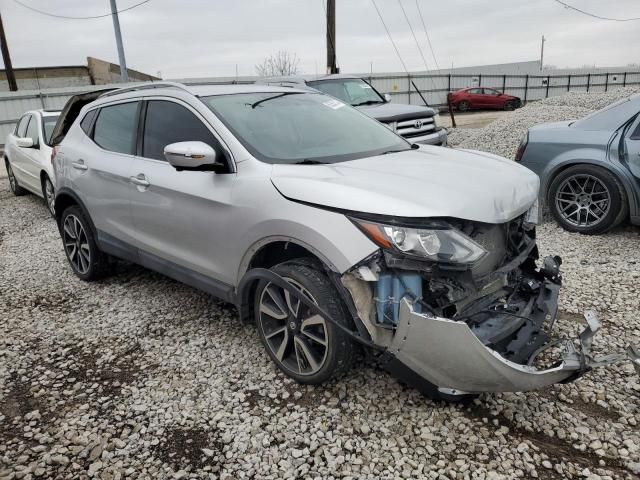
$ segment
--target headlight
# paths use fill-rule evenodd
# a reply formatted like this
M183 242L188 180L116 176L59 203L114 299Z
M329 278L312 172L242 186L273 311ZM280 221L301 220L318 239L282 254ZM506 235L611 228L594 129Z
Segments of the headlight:
M434 125L436 128L440 126L441 120L440 115L438 114L436 114L433 118Z
M355 218L350 219L375 243L384 249L436 262L471 264L477 262L488 252L460 231L450 227L434 228L417 228L377 223Z

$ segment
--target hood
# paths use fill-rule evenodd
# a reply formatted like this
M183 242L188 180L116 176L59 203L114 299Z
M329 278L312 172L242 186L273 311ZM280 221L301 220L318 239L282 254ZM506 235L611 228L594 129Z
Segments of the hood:
M400 217L451 217L489 223L501 223L511 220L527 211L538 195L539 180L536 174L512 161L487 153L428 146L422 146L418 149L327 165L273 165L272 182L282 195L290 199L345 210Z
M380 104L366 105L355 107L367 115L379 121L384 122L398 121L419 118L425 118L434 116L436 112L432 108L421 106L410 105L390 103L382 103Z

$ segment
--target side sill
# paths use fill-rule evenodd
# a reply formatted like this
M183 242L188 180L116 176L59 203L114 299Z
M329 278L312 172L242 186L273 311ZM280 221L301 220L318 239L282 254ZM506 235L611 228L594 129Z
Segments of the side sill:
M98 245L101 250L115 257L135 263L155 271L173 279L208 293L227 302L234 303L236 299L233 286L224 283L185 267L181 266L150 253L141 250L102 231L98 231Z

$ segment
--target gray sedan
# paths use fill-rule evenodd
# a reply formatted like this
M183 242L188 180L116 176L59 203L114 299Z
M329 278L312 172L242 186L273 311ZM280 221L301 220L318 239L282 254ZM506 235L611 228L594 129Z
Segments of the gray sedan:
M599 234L607 231L628 218L632 224L640 225L640 93L610 105L579 120L544 124L533 127L527 132L518 149L516 160L539 175L541 182L540 195L559 224L567 230L587 234Z

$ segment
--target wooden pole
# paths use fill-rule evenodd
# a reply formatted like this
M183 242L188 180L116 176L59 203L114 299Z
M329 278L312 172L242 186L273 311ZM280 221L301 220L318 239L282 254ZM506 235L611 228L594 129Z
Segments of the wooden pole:
M336 64L336 40L335 17L335 0L327 0L326 36L327 58L327 74L335 74L339 72Z
M0 46L5 67L5 71L10 91L17 91L18 89L16 80L11 60L10 55L3 24L1 14L0 15Z

